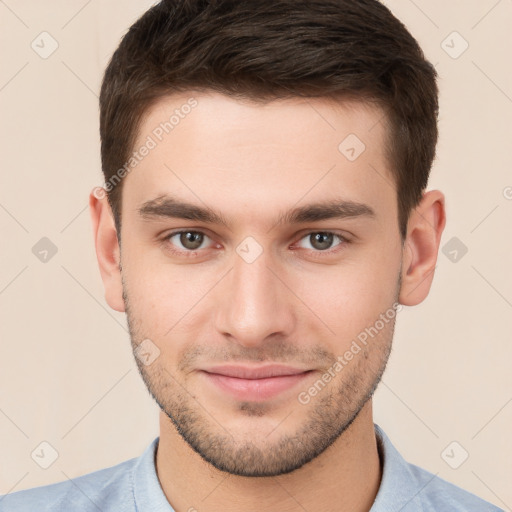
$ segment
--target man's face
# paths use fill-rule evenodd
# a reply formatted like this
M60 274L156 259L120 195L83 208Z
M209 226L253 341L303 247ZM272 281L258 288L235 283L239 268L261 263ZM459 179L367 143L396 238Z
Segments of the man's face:
M121 250L123 294L134 352L143 341L148 359L136 357L140 372L153 397L193 449L219 469L244 476L275 475L291 472L323 452L350 424L370 398L384 370L390 350L394 325L393 304L398 300L402 250L397 218L396 191L385 154L385 131L380 110L357 103L333 105L322 99L276 101L265 105L238 102L217 93L172 95L150 109L140 128L135 150L147 143L151 150L126 177L123 187ZM216 366L258 368L272 364L287 365L301 375L247 381L239 378L214 376ZM352 201L351 216L303 215L293 219L287 213L307 206ZM170 198L215 213L217 219L172 217L180 209L164 201ZM168 134L157 128L178 109L182 114ZM192 96L198 103L192 108L182 108ZM343 357L350 350L354 357Z

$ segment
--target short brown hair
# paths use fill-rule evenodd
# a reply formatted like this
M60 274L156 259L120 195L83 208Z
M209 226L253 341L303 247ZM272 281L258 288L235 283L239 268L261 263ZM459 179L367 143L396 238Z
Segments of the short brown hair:
M388 158L395 180L398 204L398 221L401 235L404 240L410 211L418 205L427 184L437 141L438 93L435 68L426 60L417 42L398 19L378 0L163 0L150 9L131 26L113 55L104 75L100 96L100 124L102 169L107 183L130 158L143 115L151 105L166 95L189 90L211 90L234 97L262 101L294 97L323 97L337 99L348 97L375 102L384 109L388 131ZM119 238L122 183L107 190Z

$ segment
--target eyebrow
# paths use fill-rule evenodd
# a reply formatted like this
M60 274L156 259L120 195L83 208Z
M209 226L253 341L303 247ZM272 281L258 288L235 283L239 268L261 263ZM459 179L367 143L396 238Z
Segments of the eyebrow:
M316 203L294 208L280 215L275 224L295 224L333 219L339 219L363 217L375 218L375 211L367 204L342 199ZM166 195L145 202L138 210L141 217L148 220L160 218L175 218L202 222L212 224L222 225L229 228L229 224L223 215L207 207L203 207L183 201L171 196Z

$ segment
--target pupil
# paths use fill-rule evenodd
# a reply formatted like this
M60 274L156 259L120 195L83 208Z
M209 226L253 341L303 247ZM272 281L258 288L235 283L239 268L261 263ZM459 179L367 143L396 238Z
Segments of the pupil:
M332 243L332 239L333 235L329 233L316 233L312 235L315 242L311 244L316 248L321 250L328 249Z

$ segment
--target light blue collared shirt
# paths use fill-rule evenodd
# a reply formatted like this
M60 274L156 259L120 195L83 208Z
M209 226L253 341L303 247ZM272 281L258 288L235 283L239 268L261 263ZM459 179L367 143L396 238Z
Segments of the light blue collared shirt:
M156 437L139 457L128 460L114 466L100 470L66 481L11 493L0 497L0 512L164 512L174 512L161 487L156 473L155 458L159 437ZM413 464L408 463L400 454L380 427L375 424L375 430L380 455L383 462L382 480L375 500L370 512L498 512L503 510Z

